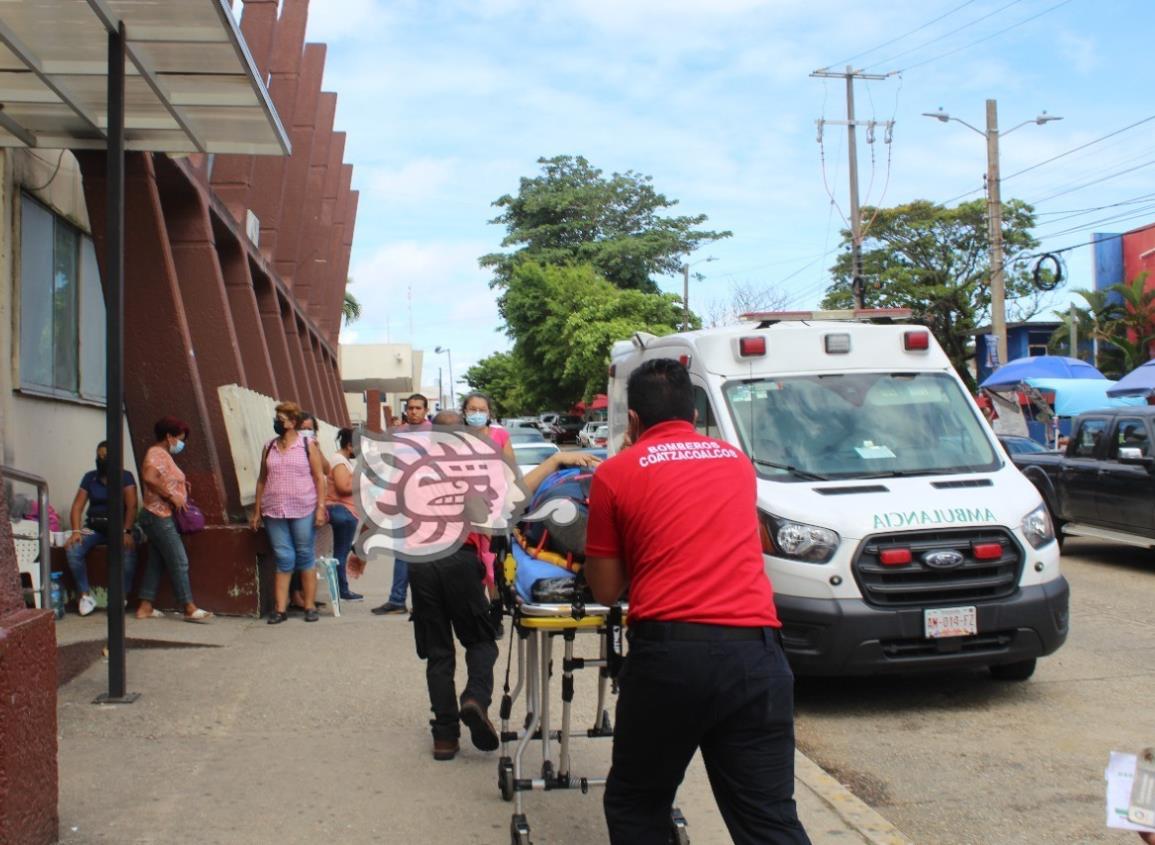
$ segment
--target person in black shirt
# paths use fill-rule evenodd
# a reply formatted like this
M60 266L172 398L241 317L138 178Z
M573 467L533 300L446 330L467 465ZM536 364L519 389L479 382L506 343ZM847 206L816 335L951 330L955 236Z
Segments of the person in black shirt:
M109 488L106 469L107 443L103 441L96 448L96 468L87 472L82 478L71 508L70 518L72 531L65 545L68 563L79 593L78 609L81 616L88 616L97 607L87 578L86 558L89 551L97 545L108 545L108 506ZM124 500L124 521L123 552L125 595L129 592L134 576L136 557L132 527L135 521L137 506L137 490L135 480L131 472L124 470L121 487ZM86 504L87 514L82 523Z

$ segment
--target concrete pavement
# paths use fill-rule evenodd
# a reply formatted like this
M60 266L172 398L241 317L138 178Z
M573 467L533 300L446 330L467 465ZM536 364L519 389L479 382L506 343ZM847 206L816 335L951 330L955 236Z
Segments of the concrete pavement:
M93 706L92 701L107 686L107 664L101 659L59 689L61 843L67 844L196 841L199 845L418 842L430 845L505 844L513 805L502 801L496 785L496 755L477 752L465 741L457 760L437 763L431 758L423 664L415 656L410 627L404 616L376 617L368 611L386 595L391 565L374 563L355 588L369 596L365 602L345 605L342 616L307 625L298 614L282 625L268 626L264 620L220 618L201 626L178 619L128 621L128 688L142 697L129 706ZM800 753L796 762L796 796L801 817L814 843L907 843L906 837ZM540 845L588 845L607 841L598 789L585 796L577 791L526 794L525 802L534 842ZM694 845L730 843L714 804L700 759L695 758L678 796ZM609 768L609 740L578 740L574 750L574 774L600 776ZM98 612L83 620L71 614L57 626L60 644L102 640L107 617ZM593 721L593 671L577 675L576 722ZM541 763L532 746L527 758L534 767ZM497 684L505 667L504 643Z

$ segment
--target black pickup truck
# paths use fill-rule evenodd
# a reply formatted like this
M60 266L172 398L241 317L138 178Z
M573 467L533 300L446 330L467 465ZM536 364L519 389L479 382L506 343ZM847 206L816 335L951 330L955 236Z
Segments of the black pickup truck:
M1012 460L1039 490L1049 510L1060 542L1064 534L1093 537L1148 547L1155 545L1155 406L1136 406L1084 413L1076 419L1066 451L1062 453L1034 453L1013 455Z

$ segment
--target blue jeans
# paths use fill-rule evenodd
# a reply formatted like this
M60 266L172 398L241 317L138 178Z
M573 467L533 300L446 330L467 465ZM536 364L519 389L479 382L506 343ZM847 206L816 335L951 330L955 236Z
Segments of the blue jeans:
M150 544L149 555L139 594L140 599L151 603L155 600L162 570L167 570L171 580L177 603L181 606L194 603L188 573L188 558L183 542L172 517L160 517L147 510L142 510L140 523Z
M87 554L95 547L101 545L107 546L107 538L104 534L97 532L82 534L81 542L67 548L66 553L68 564L79 592L86 595L91 592L87 575L86 562ZM136 553L135 546L125 546L123 550L124 578L124 589L126 596L131 589L136 563Z
M389 604L404 605L409 581L408 565L406 561L395 558L394 563L392 588L388 600Z
M358 522L358 518L344 506L339 504L328 507L329 519L333 534L333 544L334 556L338 565L337 570L340 594L344 595L349 592L347 576L347 558L354 542Z
M312 569L315 563L314 554L315 515L311 513L307 516L295 518L281 518L263 517L268 537L274 553L277 572L290 573L295 570L302 572Z

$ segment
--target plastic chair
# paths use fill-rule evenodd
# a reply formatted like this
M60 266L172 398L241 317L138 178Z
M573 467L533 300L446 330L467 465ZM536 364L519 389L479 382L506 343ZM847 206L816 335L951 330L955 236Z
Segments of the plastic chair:
M13 520L12 525L12 531L17 561L18 569L21 576L27 575L31 583L31 587L34 592L36 607L42 607L42 589L41 568L39 560L40 545L39 536L39 526L36 521L28 520Z

